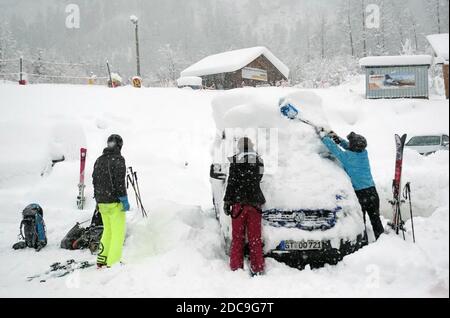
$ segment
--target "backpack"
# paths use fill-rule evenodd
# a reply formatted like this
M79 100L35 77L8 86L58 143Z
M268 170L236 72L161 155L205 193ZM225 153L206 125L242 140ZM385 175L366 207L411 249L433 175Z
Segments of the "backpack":
M16 250L23 249L27 247L33 248L39 251L47 245L47 241L45 223L43 217L43 211L41 207L37 204L30 204L23 210L22 215L22 220L20 224L20 232L19 237L20 241L12 246Z
M93 255L98 251L103 230L103 225L101 215L96 207L89 227L85 228L81 226L84 222L75 224L62 240L60 246L61 248L71 250L84 249L89 248L89 249Z

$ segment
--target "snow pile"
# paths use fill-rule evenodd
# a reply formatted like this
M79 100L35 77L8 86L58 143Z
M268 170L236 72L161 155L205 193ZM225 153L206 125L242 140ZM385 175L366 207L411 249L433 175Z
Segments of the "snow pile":
M449 58L449 35L450 34L447 33L443 34L435 34L427 36L428 41L432 47L438 59L448 62Z
M214 74L233 72L243 68L262 55L264 55L287 79L289 76L289 68L282 62L271 52L266 47L252 47L254 48L249 48L231 51L209 56L189 67L181 72L181 76L202 76Z
M360 60L360 67L383 66L398 66L421 65L432 65L432 57L429 55L401 55L399 56L381 56L365 57Z

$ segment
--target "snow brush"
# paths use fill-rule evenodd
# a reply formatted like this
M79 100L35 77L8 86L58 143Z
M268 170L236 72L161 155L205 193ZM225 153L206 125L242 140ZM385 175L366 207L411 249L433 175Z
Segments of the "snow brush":
M281 99L279 103L280 109L281 114L285 117L291 120L297 120L306 124L313 127L317 132L324 131L328 134L331 131L328 131L321 127L319 127L313 123L305 119L298 115L301 115L300 111L291 103L284 99Z

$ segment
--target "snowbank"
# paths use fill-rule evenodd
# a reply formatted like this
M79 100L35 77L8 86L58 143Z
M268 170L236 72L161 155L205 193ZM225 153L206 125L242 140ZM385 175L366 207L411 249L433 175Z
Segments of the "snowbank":
M397 66L420 65L432 65L432 57L429 55L402 55L400 56L381 56L365 57L360 60L360 67L381 66Z
M409 230L406 242L394 235L383 236L381 240L347 257L337 266L301 272L268 259L266 276L251 279L247 272L230 272L219 229L213 213L209 180L210 151L207 146L213 142L216 131L210 105L219 92L124 87L115 89L93 86L37 85L0 85L0 132L3 150L0 154L0 200L2 207L0 214L0 296L9 297L319 297L449 297L448 153L443 152L429 157L422 157L410 151L405 153L405 181L412 180L414 212L423 216L415 219L417 245L412 244ZM120 133L124 138L124 153L128 165L132 165L139 174L144 203L149 213L149 219L144 221L136 210L127 215L128 230L124 254L124 265L105 272L91 268L61 279L51 280L44 284L26 281L27 276L45 271L51 263L70 259L95 261L88 251L66 251L59 248L59 241L75 223L91 218L94 207L90 177L94 161L101 152L107 138L110 133ZM448 131L448 101L434 97L430 100L368 101L364 99L364 81L362 77L355 82L327 90L314 90L321 98L326 119L330 126L343 136L351 130L365 134L369 140L369 149L376 181L383 203L382 214L390 217L390 208L387 203L394 167L394 133L418 134L428 130ZM50 244L38 254L32 250L13 251L10 246L16 241L21 210L32 201L43 205ZM88 147L86 179L87 208L84 212L76 209L78 174L78 153L81 144ZM69 159L58 164L44 178L39 175L53 153L62 153ZM276 102L268 87L266 97Z
M209 56L189 67L181 72L181 76L201 76L221 73L234 72L246 66L263 54L287 79L289 77L290 69L265 47L252 47L254 48L249 48L231 51Z

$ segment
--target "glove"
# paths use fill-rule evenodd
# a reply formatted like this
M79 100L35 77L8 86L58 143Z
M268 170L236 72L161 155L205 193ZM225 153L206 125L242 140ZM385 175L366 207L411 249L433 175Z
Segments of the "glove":
M340 144L341 142L341 138L333 131L331 131L328 135L329 137L333 139L333 140L336 144Z
M130 209L130 205L128 201L128 197L126 196L122 196L124 197L119 197L119 199L123 206L123 210L125 211L129 211Z
M230 216L231 214L231 206L230 202L225 202L224 205L224 211L225 215Z
M328 135L327 133L323 127L317 127L316 130L321 139L322 139Z

